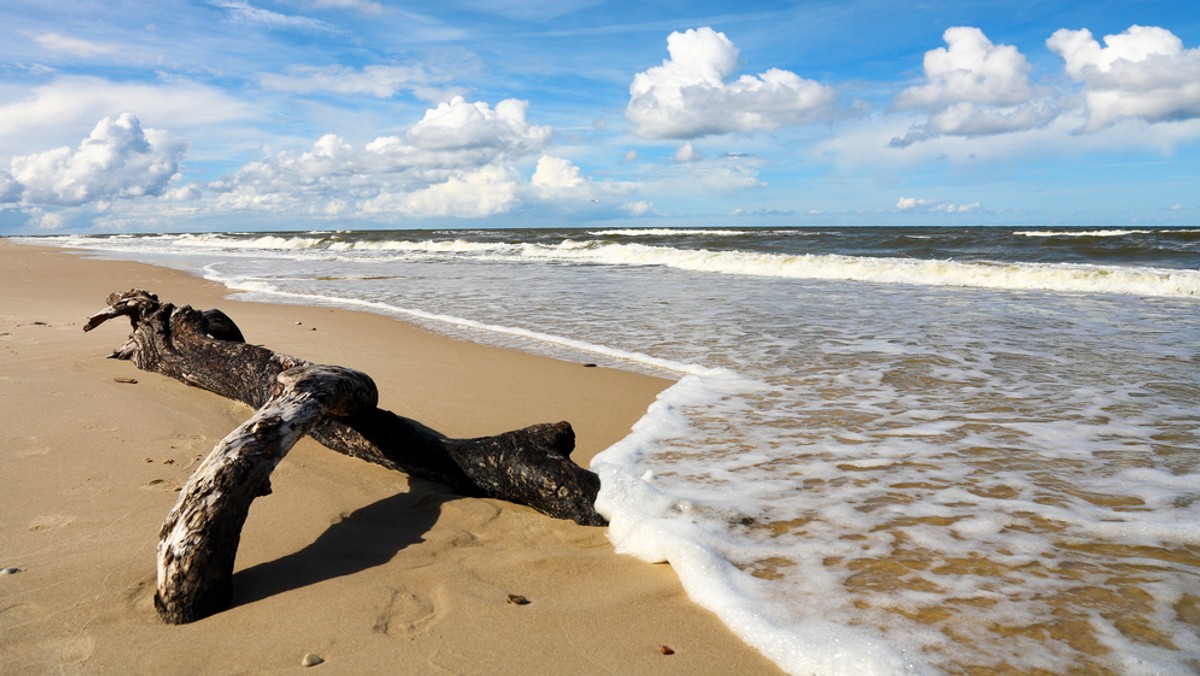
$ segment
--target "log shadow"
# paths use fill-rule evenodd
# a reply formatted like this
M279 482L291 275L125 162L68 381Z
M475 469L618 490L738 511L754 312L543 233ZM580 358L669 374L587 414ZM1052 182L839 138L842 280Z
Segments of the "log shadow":
M332 525L313 542L300 550L271 561L258 564L234 573L232 607L248 605L276 595L386 564L405 547L425 541L423 536L437 520L443 504L461 498L438 484L410 479L410 490L383 499L359 509Z

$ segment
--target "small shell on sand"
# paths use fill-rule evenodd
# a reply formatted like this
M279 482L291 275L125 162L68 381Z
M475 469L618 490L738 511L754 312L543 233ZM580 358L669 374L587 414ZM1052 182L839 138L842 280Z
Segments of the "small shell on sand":
M310 667L319 665L323 663L324 659L313 653L306 653L301 661L301 666L306 667Z
M16 574L22 572L21 568L13 567L8 567L0 570L0 575L11 575Z
M664 655L671 655L676 652L669 646L665 645L660 645L659 648L660 653Z
M517 605L525 605L531 602L525 597L520 595L512 594L507 594L507 603Z

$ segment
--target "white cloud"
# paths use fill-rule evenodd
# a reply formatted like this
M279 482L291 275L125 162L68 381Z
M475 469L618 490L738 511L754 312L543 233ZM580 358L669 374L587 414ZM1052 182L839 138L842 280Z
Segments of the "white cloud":
M446 217L477 218L490 216L510 211L516 204L517 183L503 167L490 165L471 171L455 172L443 182L434 184L420 190L401 194L385 193L363 203L362 208L365 213L397 213L416 218Z
M1101 47L1088 30L1058 30L1046 41L1047 46L1063 58L1067 74L1082 84L1089 115L1085 131L1095 131L1127 118L1138 118L1151 122L1158 122L1200 118L1200 48L1184 49L1181 40L1167 29L1134 25L1122 33L1103 37L1105 46Z
M85 58L91 58L119 53L121 49L118 45L97 42L66 36L56 33L42 33L31 37L41 47L51 52Z
M177 133L185 133L190 129L205 129L211 133L214 126L249 118L253 111L250 106L213 87L183 80L163 84L119 83L96 77L62 77L51 83L34 89L23 99L0 106L0 157L35 152L50 146L74 143L81 131L95 124L96 120L106 117L117 117L128 111L134 111L140 120L151 126L170 129Z
M738 65L738 50L724 34L705 27L671 34L667 39L669 58L660 65L637 74L630 86L630 100L626 109L626 117L636 124L636 133L644 137L689 139L714 134L776 129L782 126L808 122L820 116L833 101L833 90L814 81L804 79L792 72L773 68L759 75L746 75L729 82Z
M493 110L484 102L467 102L459 96L427 111L422 119L401 136L380 137L367 144L366 150L381 163L388 165L391 171L406 171L416 167L432 170L462 169L509 161L539 152L549 141L553 133L550 127L529 124L526 119L527 102L514 100L500 101Z
M1024 56L1013 46L993 44L980 29L972 27L951 27L942 34L947 46L926 52L923 65L927 83L906 89L896 97L895 107L902 110L917 109L928 111L929 116L925 122L911 129L902 137L893 138L891 146L900 147L941 135L979 136L1032 129L1049 123L1058 113L1057 105L1048 98L1038 98L1029 80L1030 67Z
M695 162L703 159L703 153L695 149L691 141L687 141L680 146L673 155L673 161L680 163Z
M401 166L416 164L434 167L465 167L505 161L539 152L550 140L553 131L549 126L530 125L526 119L527 102L510 99L499 102L493 110L484 102L467 102L461 97L454 97L451 101L426 111L425 116L402 136L381 137L367 145L367 150Z
M528 21L540 22L577 12L595 5L602 4L602 0L460 0L460 4L464 5L477 12Z
M979 202L958 205L927 199L901 196L898 201L895 208L899 211L923 212L956 214L963 213L972 213L980 211L981 207Z
M726 155L683 162L673 161L669 163L646 165L640 173L642 180L638 187L638 193L653 196L660 207L668 202L694 203L699 195L710 197L735 193L748 189L762 188L768 185L758 179L758 171L764 163L762 157Z
M69 220L66 214L54 211L48 212L39 208L30 208L23 211L28 219L28 225L39 230L57 230L61 229L68 224Z
M527 123L525 101L503 100L493 108L482 102L468 102L459 97L431 109L403 135L380 137L357 149L338 135L328 134L317 140L308 152L283 151L248 164L234 174L209 186L217 193L216 204L222 210L266 210L323 217L360 214L417 217L483 217L513 209L519 204L515 162L541 150L551 137L552 129ZM542 178L549 182L554 169L569 174L566 167L547 165Z
M162 194L162 198L165 200L178 202L195 200L201 198L202 192L200 186L193 184L188 184L167 191Z
M311 7L322 9L326 8L341 9L349 9L358 11L368 14L380 14L383 6L376 2L372 2L368 0L312 0Z
M880 112L840 126L838 134L817 143L806 155L813 162L831 163L843 172L865 172L894 178L919 166L946 166L958 171L969 167L972 171L998 163L1008 165L1048 158L1078 158L1089 154L1154 152L1169 156L1175 148L1200 138L1200 118L1172 124L1153 124L1137 119L1127 119L1091 133L1078 133L1087 121L1082 105L1075 109L1065 109L1045 126L1008 133L976 136L930 135L920 142L897 142L898 137L913 136L913 130L922 129L927 120L912 113Z
M233 175L211 186L222 194L221 201L227 208L246 209L268 208L312 211L308 205L319 197L323 208L330 196L369 201L382 194L401 195L426 190L439 184L455 180L458 191L480 188L495 193L494 176L480 170L497 166L509 173L512 161L541 151L553 132L549 127L528 124L525 115L527 103L514 100L500 101L494 109L484 102L468 102L458 97L429 111L403 135L379 137L357 150L339 136L327 133L307 152L280 151L273 156L249 163ZM436 200L439 194L435 189L425 201ZM492 199L489 204L505 203Z
M337 32L333 26L322 21L303 16L287 15L256 7L246 2L239 0L230 0L226 1L215 1L210 4L216 7L228 10L230 20L235 22L262 26L268 29L294 31L309 33L332 33Z
M529 102L511 99L499 102L493 111L485 102L467 102L459 96L426 112L422 120L408 130L407 139L412 146L425 150L443 151L470 148L480 148L509 153L527 153L541 148L551 137L550 127L529 125L525 118Z
M653 212L653 204L648 201L634 201L623 204L623 207L630 216L642 216Z
M964 101L1002 105L1015 105L1028 101L1033 93L1027 78L1030 68L1025 58L1015 47L1008 45L994 45L980 29L972 27L952 27L943 32L943 38L948 47L931 50L924 55L923 67L928 83L907 89L898 96L896 103L898 108L940 108Z
M445 93L431 85L443 78L435 76L421 66L367 65L360 70L338 65L324 67L300 66L290 67L286 74L266 73L260 75L259 80L263 87L271 90L295 93L314 93L329 92L341 94L362 94L382 98L390 98L403 91L411 91L422 99L443 98Z
M584 184L580 168L568 160L553 156L543 156L539 160L531 180L531 184L537 194L542 198L547 199L577 192Z
M34 154L14 157L11 162L11 178L21 186L21 202L27 204L66 206L124 198L161 194L179 172L186 144L163 131L142 128L137 118L127 113L116 119L106 117L96 125L88 138L82 141L76 149L65 147Z
M544 203L553 203L553 208L566 212L577 212L583 210L593 213L597 211L611 211L620 200L627 200L629 193L637 191L640 186L634 183L618 181L596 181L585 177L579 167L569 160L560 157L547 155L540 158L530 181L533 196ZM620 208L637 216L645 212L635 203L628 203Z

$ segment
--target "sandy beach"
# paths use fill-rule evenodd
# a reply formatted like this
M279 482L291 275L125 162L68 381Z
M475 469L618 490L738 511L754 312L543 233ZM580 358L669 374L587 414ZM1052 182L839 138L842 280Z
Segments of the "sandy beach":
M239 549L233 608L188 626L166 626L153 611L154 555L159 526L193 468L215 443L251 414L247 407L106 357L129 333L123 319L84 335L82 325L112 291L143 287L172 303L221 308L237 322L249 341L310 360L353 367L369 373L379 385L382 406L457 437L490 434L539 422L569 420L577 431L579 464L624 436L667 381L454 341L388 318L324 308L252 304L225 299L222 287L170 270L129 263L92 260L59 250L0 242L0 568L20 570L0 577L0 662L5 673L273 673L299 669L307 652L325 660L314 668L330 673L710 673L777 673L776 668L688 599L671 568L615 554L602 529L583 527L500 501L458 498L439 486L334 453L307 439L298 444L273 474L273 494L254 502ZM525 595L529 605L506 604L507 594Z

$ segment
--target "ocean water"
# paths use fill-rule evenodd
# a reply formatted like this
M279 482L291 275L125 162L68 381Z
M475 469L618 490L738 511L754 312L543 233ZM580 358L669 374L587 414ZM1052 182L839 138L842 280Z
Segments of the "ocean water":
M313 232L38 238L42 242L191 270L261 301L345 306L391 315L457 337L676 379L626 438L596 458L603 486L598 506L611 520L609 536L618 552L672 564L693 600L715 612L740 637L791 673L1197 673L1200 669L1200 229L902 228L798 228L794 229L536 230Z

